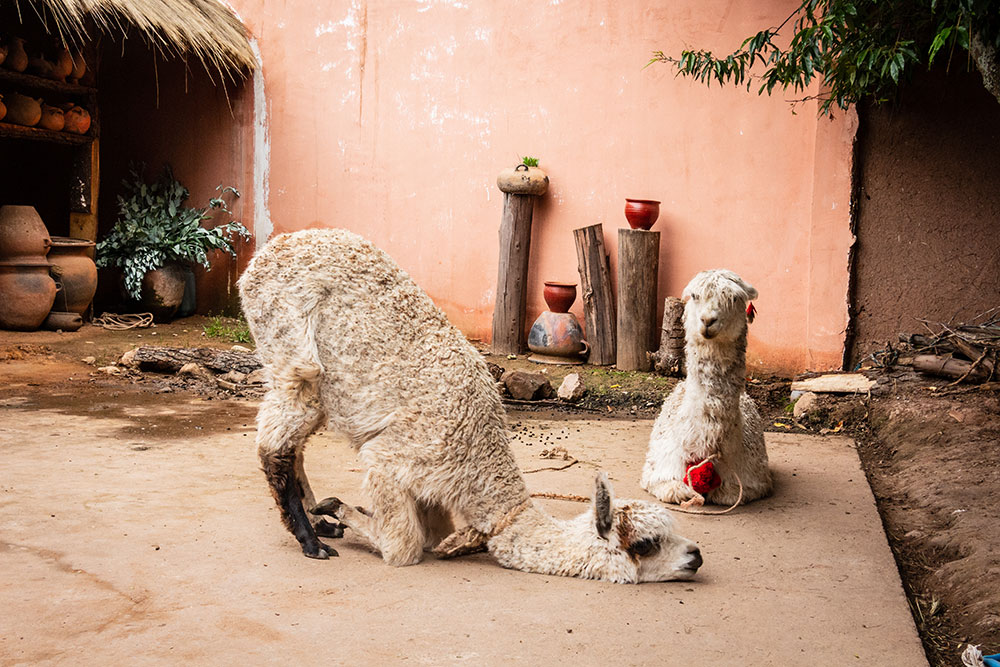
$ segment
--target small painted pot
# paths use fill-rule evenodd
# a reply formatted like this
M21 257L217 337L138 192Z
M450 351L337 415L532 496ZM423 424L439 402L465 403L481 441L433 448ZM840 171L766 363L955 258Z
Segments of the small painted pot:
M658 218L660 202L656 200L650 200L632 199L626 198L625 213L626 218L631 228L634 229L649 230Z
M544 282L543 297L551 312L556 313L567 313L576 299L576 283L565 283L553 281Z

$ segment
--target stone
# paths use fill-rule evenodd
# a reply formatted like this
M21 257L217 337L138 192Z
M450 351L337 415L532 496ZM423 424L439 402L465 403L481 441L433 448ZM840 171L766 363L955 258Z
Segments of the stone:
M530 373L522 371L509 371L503 375L502 381L512 398L519 400L539 400L552 397L555 393L547 378L542 373Z
M818 401L818 395L813 392L806 392L801 394L794 404L793 415L796 419L800 419L816 406Z
M249 373L246 377L244 381L246 384L255 385L263 385L268 383L268 375L264 368L260 368Z
M178 370L177 375L188 376L200 379L210 381L213 379L213 374L203 366L194 362L190 362L185 364Z
M877 383L861 374L852 373L848 374L829 374L817 377L794 381L791 386L791 391L797 391L821 393L865 393L873 389Z
M233 370L230 370L219 378L220 380L238 385L239 384L244 382L248 374Z
M579 374L575 373L571 373L566 376L560 386L557 393L558 397L563 400L569 402L575 402L580 400L583 396L586 390Z
M233 351L247 353L253 352L251 349L241 345L236 344L231 347L232 352Z
M136 367L138 364L135 359L136 355L136 349L132 349L125 352L121 357L119 361L120 365L128 367Z
M96 358L92 356L88 356L83 358L82 357L81 362L82 362L89 365L94 365L96 362Z
M122 375L122 369L116 366L106 366L98 368L98 371L104 373L108 375Z

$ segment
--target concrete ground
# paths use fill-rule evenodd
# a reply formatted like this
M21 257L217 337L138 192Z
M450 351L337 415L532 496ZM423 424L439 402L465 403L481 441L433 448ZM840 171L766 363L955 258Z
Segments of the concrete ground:
M485 554L394 570L347 538L331 541L341 554L328 562L305 559L281 523L256 461L253 443L254 404L89 384L79 367L62 369L64 381L50 384L36 362L0 363L0 664L396 664L559 664L917 665L926 663L870 491L850 439L768 433L768 445L777 484L775 496L721 517L677 515L680 532L700 544L706 563L693 582L620 585L503 570ZM597 466L608 470L619 496L643 497L637 480L652 422L512 413L515 452L524 470L565 464L539 455L557 445L582 462L565 470L528 473L531 490L588 495ZM318 496L333 494L359 503L362 474L351 450L336 435L322 434L307 449L306 467ZM568 516L583 510L578 503L542 500L552 513Z

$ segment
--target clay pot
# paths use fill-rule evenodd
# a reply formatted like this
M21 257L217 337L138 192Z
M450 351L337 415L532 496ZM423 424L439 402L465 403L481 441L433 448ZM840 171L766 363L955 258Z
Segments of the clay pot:
M545 172L536 167L529 167L522 164L510 169L503 170L498 176L497 181L498 188L505 193L528 195L540 195L546 192L549 180Z
M10 263L0 263L0 328L27 331L38 329L45 320L54 302L57 290L55 281L50 277L48 265L21 265Z
M3 64L7 56L9 50L8 46L4 44L0 44L0 64Z
M41 56L36 57L29 57L27 70L29 73L43 78L52 79L56 78L54 74L55 69L55 65Z
M17 72L24 72L28 64L28 56L24 47L25 41L23 38L13 37L9 46L9 50L6 58L4 64L7 68Z
M2 121L6 114L6 107L2 100L4 96L0 95L0 121L1 119Z
M82 327L83 320L80 314L73 312L50 311L43 323L41 328L54 331L75 331Z
M73 69L69 76L70 80L75 83L79 83L80 79L85 75L87 68L82 52L76 54L73 58Z
M51 272L62 286L62 296L65 300L65 305L59 304L64 311L82 315L88 308L96 292L97 287L98 273L94 260L89 255L90 249L96 246L94 242L84 239L56 236L51 238L52 244L48 257L52 267Z
M660 202L655 200L650 200L632 199L626 198L625 215L629 224L632 229L636 229L649 230L658 218Z
M73 73L75 65L73 57L68 49L62 48L56 57L53 67L52 77L60 81L65 81L67 77Z
M7 122L30 127L37 125L42 116L41 101L18 93L9 93L5 98L5 103L7 107L7 112L5 120Z
M65 120L63 110L57 107L42 103L41 108L42 113L38 125L41 128L54 131L60 131L64 128Z
M583 331L573 313L556 313L545 310L533 323L528 336L528 348L538 356L530 356L531 360L544 363L557 363L580 364L589 351L589 346L583 337Z
M147 273L142 282L140 305L144 311L152 313L156 322L167 322L172 319L182 302L185 288L185 278L183 266L176 264L168 264L158 269Z
M64 115L64 125L63 130L69 132L80 134L86 134L90 127L91 123L91 118L89 112L84 108L71 103L63 105Z
M9 263L49 266L46 256L51 245L51 240L45 225L35 209L29 206L8 205L0 207L0 260Z
M551 312L558 313L567 313L575 300L576 296L576 284L551 281L544 282L543 297Z

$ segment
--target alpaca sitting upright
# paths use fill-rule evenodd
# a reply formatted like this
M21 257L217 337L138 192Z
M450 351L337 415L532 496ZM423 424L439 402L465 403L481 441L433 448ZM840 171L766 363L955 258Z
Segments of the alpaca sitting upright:
M632 583L691 578L703 562L696 544L674 533L671 513L654 502L615 500L605 476L598 476L591 509L572 521L556 520L534 504L510 448L501 399L484 359L419 287L385 253L355 234L342 230L309 230L276 237L256 254L239 282L244 312L272 382L258 412L257 452L282 518L308 557L325 559L338 554L316 536L336 536L342 526L323 521L317 515L331 516L353 531L393 566L419 563L425 548L437 545L439 553L455 555L446 545L486 546L500 565L525 571ZM330 497L316 505L302 463L306 438L324 425L348 435L367 470L364 485L372 500L371 512ZM462 518L469 526L443 541L454 518Z
M745 503L769 495L773 487L763 435L763 422L755 403L745 392L745 359L748 325L747 303L758 296L758 291L730 270L710 270L697 274L683 291L687 375L666 399L653 428L641 482L642 487L664 502L706 501L722 505Z

